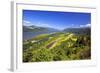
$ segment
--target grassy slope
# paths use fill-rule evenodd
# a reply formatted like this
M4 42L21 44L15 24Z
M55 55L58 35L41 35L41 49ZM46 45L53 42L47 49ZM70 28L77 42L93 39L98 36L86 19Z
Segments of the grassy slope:
M85 41L91 41L85 36L86 37L80 36L78 36L71 33L55 33L53 34L45 34L39 35L35 37L32 39L25 41L24 40L23 47L24 47L23 50L23 61L26 62L36 62L40 61L38 62L43 61L52 61L67 60L72 60L77 59L75 60L82 59L89 59L90 57L90 44L87 42ZM89 45L86 45L87 44Z

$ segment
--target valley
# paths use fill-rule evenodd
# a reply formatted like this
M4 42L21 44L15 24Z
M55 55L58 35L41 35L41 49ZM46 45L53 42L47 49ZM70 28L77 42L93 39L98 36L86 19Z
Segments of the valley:
M54 32L50 34L41 34L34 37L28 40L24 40L23 43L23 62L36 62L51 61L56 61L71 60L79 60L90 59L91 57L91 44L90 40L91 42L90 38L91 40L89 33L88 35L86 34L77 34L69 32Z

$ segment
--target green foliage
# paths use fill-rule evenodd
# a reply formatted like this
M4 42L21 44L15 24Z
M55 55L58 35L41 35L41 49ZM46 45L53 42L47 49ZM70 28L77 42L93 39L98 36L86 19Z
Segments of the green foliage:
M90 35L77 35L70 33L57 33L59 32L52 34L43 34L35 37L29 40L23 42L23 62L38 62L51 61L55 61L70 60L79 60L90 59L91 57L91 39Z
M45 48L41 49L37 51L33 52L32 61L34 62L47 61L52 61L53 57L49 50L47 49L43 49Z
M54 61L58 61L67 59L67 57L64 50L59 47L56 48L52 49L51 48L51 52L53 55L53 59Z
M33 55L32 52L28 51L29 52L24 52L23 55L23 62L30 62L32 58Z

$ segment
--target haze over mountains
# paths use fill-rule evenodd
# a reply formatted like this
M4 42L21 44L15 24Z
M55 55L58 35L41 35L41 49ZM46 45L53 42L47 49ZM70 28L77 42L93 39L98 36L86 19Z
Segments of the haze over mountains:
M45 27L33 26L35 25L29 26L25 26L24 24L23 29L23 36L24 34L23 38L25 39L29 39L40 34L50 34L56 32L63 32L64 33L65 32L77 34L90 34L91 30L91 28L89 27L81 27L73 28L75 27L71 28L68 28L61 30L53 28Z
M60 30L52 28L46 27L40 27L32 25L33 26L23 26L23 31L27 32L31 31L34 32L55 32L60 31Z
M61 31L53 28L41 27L35 26L31 25L33 26L23 26L23 39L26 39L24 40L32 38L35 36L42 34L48 34L56 32L60 32Z

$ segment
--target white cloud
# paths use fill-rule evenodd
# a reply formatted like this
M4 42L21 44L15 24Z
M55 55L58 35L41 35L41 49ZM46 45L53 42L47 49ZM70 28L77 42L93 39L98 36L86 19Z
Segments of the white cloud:
M38 22L36 25L36 26L43 27L53 27L49 25L50 24Z
M30 24L32 22L24 20L25 25L26 24Z
M24 20L23 21L23 25L28 26L34 25L30 22L31 21Z
M87 24L86 27L90 27L91 25L92 24Z
M88 24L84 25L80 25L80 27L90 27L91 25L92 24Z

